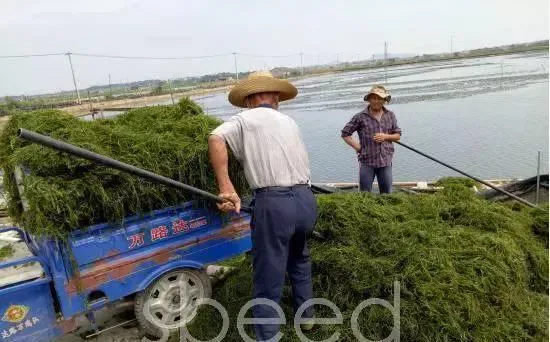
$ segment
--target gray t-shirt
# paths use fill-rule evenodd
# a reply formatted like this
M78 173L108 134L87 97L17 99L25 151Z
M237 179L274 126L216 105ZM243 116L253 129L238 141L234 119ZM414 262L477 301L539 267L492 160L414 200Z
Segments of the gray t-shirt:
M293 119L288 116L270 108L259 107L254 109L244 111L234 116L228 121L216 128L211 134L221 137L229 146L236 157L244 168L245 175L250 187L254 189L271 186L289 186L308 183L310 179L310 173L308 156L297 125Z

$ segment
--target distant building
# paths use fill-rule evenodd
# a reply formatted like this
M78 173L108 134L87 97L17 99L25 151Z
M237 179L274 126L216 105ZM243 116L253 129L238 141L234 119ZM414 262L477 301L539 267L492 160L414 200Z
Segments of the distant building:
M270 72L276 77L287 77L291 75L295 70L291 68L283 67L279 67L272 69Z

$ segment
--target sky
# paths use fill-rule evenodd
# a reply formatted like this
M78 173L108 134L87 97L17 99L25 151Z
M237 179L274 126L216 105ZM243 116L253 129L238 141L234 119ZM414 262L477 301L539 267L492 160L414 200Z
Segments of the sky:
M548 0L542 0L414 0L373 1L361 0L280 0L274 1L244 0L154 0L0 0L0 56L59 53L67 52L102 55L167 57L218 56L200 59L159 60L95 58L73 55L72 60L78 87L82 89L94 85L108 84L110 74L113 83L152 79L165 79L235 71L233 51L237 53L238 71L268 69L278 66L299 66L302 51L304 65L366 59L384 52L384 42L388 42L388 53L417 54L443 52L453 51L548 39ZM44 93L74 89L67 55L29 58L0 58L0 96Z

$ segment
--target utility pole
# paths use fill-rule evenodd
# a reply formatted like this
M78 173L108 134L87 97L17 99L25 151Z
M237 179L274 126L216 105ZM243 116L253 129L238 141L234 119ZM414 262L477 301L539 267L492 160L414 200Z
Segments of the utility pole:
M239 80L237 64L237 53L235 52L233 52L234 60L235 70L236 80Z
M387 42L384 42L384 71L385 83L387 83Z
M450 70L451 78L453 75L453 70L452 65L453 61L452 60L454 56L453 55L453 37L451 34L450 41L450 47L451 57L450 55L451 61L451 65Z
M301 75L303 78L304 74L303 61L303 52L300 53L301 69Z
M171 99L173 105L175 104L174 100L172 87L171 82L170 78L169 80L168 78L168 83L170 91Z
M501 60L500 67L501 74L500 81L500 86L502 90L503 87L503 77L504 73L503 68L504 70L503 60Z
M112 93L111 82L111 75L109 72L109 96L112 97Z
M535 204L539 205L538 204L539 202L539 198L540 178L541 151L538 151L537 163L536 190L536 197Z
M78 104L81 104L81 100L75 77L75 75L72 63L71 57L71 53L69 52L65 53L68 57L69 62L73 80L74 85L77 96L78 102Z

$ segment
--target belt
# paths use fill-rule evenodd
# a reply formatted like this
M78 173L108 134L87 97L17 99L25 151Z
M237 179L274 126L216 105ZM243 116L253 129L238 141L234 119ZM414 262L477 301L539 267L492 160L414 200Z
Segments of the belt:
M300 189L305 187L310 188L310 184L297 184L295 185L286 187L282 186L273 186L260 188L254 189L254 193L268 192L271 191L290 191Z

